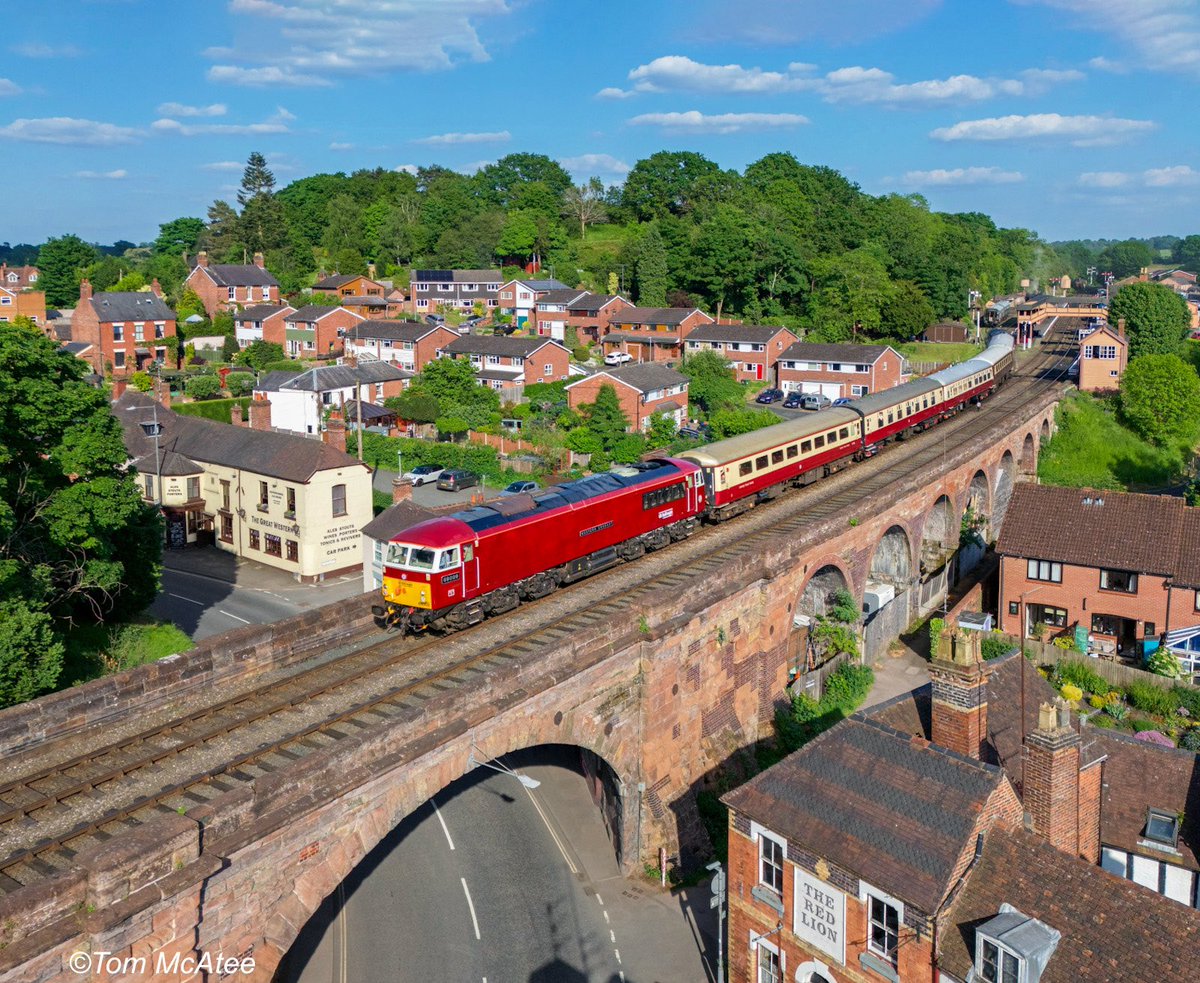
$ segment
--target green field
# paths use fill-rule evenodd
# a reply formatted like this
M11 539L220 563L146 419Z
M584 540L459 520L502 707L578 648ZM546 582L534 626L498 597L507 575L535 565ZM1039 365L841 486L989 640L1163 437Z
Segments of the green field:
M1182 451L1172 448L1159 448L1145 441L1121 425L1110 400L1098 399L1086 393L1073 393L1060 403L1057 412L1058 431L1039 454L1038 476L1044 484L1135 491L1161 488L1178 481L1185 467Z
M970 343L907 342L893 345L907 360L919 362L952 363L967 360L979 353L983 346Z

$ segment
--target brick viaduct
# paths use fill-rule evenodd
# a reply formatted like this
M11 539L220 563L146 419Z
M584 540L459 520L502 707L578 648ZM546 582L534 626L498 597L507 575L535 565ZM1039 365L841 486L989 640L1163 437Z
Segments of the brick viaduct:
M702 836L694 797L714 770L770 731L775 705L784 692L795 609L817 610L829 588L843 582L861 599L867 579L913 583L924 557L957 544L960 518L971 500L996 535L1014 483L1034 471L1037 447L1051 433L1056 393L1043 393L971 447L950 447L937 474L924 474L883 492L852 515L836 513L806 528L794 539L768 538L752 549L731 548L714 571L685 584L655 581L600 609L592 626L534 653L520 666L494 672L429 702L402 726L381 727L300 760L291 770L267 775L183 814L164 814L89 855L81 854L55 876L0 899L0 979L78 980L66 961L77 950L150 957L160 952L254 954L257 979L268 979L306 922L327 895L391 829L438 791L466 773L472 742L492 757L541 744L572 744L592 751L611 766L621 787L619 837L627 870L662 846L687 852ZM448 638L446 644L468 644L469 633Z

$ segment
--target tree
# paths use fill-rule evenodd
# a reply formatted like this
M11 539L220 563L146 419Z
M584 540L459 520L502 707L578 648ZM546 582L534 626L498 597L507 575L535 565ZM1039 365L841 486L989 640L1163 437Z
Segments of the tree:
M585 419L585 429L599 439L604 450L609 453L626 435L631 424L623 410L615 389L612 385L606 383L601 385L594 403L581 406Z
M674 418L662 412L655 412L651 417L649 429L647 435L647 443L654 448L664 448L676 438L676 427Z
M1200 235L1190 235L1179 241L1174 250L1174 261L1189 272L1200 272Z
M54 688L59 678L64 651L62 641L54 630L52 617L44 611L37 610L21 598L0 599L0 706L9 706L29 700Z
M524 210L516 210L509 213L503 227L503 231L496 246L496 254L501 257L518 257L523 260L533 255L538 234L537 223L532 213Z
M282 204L272 195L260 194L250 199L245 205L238 221L238 228L243 245L248 253L265 252L282 247L287 240L286 218Z
M1134 275L1155 261L1154 252L1143 242L1133 239L1108 245L1101 253L1098 260L1101 271L1111 272L1118 279Z
M201 218L181 217L160 225L160 230L153 246L154 251L159 254L180 255L185 252L194 252L205 227L205 222Z
M656 225L650 224L637 247L636 275L638 290L638 302L641 307L664 307L666 303L666 295L668 284L668 272L666 248L661 235Z
M689 378L688 394L689 402L700 405L707 414L711 415L722 409L741 407L744 403L744 392L728 362L715 351L701 351L688 357L679 370Z
M242 248L239 216L232 206L223 200L215 200L207 212L208 224L198 244L210 254L214 262L222 262L236 258Z
M39 248L37 264L40 274L40 285L45 292L47 305L56 307L73 305L79 298L80 271L98 258L95 248L74 235L65 235L57 238L51 238Z
M910 340L921 334L935 319L935 313L932 306L919 286L911 281L901 281L894 284L880 308L880 319L879 330L884 336L900 340Z
M1171 289L1163 285L1146 282L1137 282L1124 287L1113 297L1109 306L1108 321L1114 327L1124 317L1129 343L1131 358L1152 354L1170 354L1178 352L1190 326L1190 315L1185 301Z
M285 353L282 345L262 340L257 340L252 342L238 354L236 361L251 368L256 372L263 372L270 363L285 359Z
M237 197L239 204L245 207L250 201L259 196L271 196L274 192L275 181L273 173L269 169L265 158L260 152L252 152L248 157L241 184Z
M242 397L250 395L255 385L255 379L252 374L245 372L230 372L226 378L226 391L230 397Z
M593 176L587 184L568 188L564 196L563 215L579 225L581 239L585 239L587 226L605 221L607 213L604 197L604 187L599 178Z
M479 385L470 362L466 359L450 358L438 358L428 363L410 387L409 393L426 395L435 398L443 413L448 413L456 407L479 406L491 411L499 408L499 396L492 388Z
M475 182L496 205L508 208L524 186L535 183L543 184L555 198L560 198L571 184L570 176L560 164L545 155L526 153L513 153L482 169L474 178Z
M692 152L667 152L663 151L636 163L626 178L621 201L640 219L647 220L671 214L679 215L691 211L701 179L715 177L721 173L718 165L699 154Z
M1173 354L1139 356L1130 361L1120 382L1121 413L1130 426L1143 437L1160 446L1186 444L1189 449L1200 432L1200 378L1192 367Z
M215 399L221 397L221 388L219 379L214 375L196 375L186 381L185 386L185 392L187 396L196 401L201 401Z
M720 410L710 416L710 424L715 436L722 439L750 432L780 422L779 418L768 410L746 407Z
M0 604L7 605L0 617L0 661L16 658L28 664L26 679L40 680L34 689L46 689L51 663L28 663L42 649L51 662L60 627L74 620L107 620L139 612L152 600L159 586L162 527L157 511L143 503L135 484L135 473L124 468L128 459L120 424L109 409L106 395L83 382L86 366L46 337L0 322L0 435ZM7 664L0 672L5 687L20 675Z
M437 420L440 414L440 407L437 399L430 395L414 392L410 389L397 396L384 399L384 406L395 413L399 419L414 423L431 423Z
M233 362L240 353L241 350L235 335L231 333L225 335L222 349L225 362Z

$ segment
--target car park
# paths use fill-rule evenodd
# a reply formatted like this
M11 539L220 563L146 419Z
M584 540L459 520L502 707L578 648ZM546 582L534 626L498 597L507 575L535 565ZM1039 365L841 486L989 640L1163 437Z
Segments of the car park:
M528 480L519 480L511 483L500 492L500 496L510 496L522 494L531 494L535 492L540 488L536 481Z
M479 475L464 469L446 469L438 478L436 487L440 490L447 491L458 491L468 487L474 486L479 483Z
M804 393L800 402L800 408L806 410L812 411L824 409L832 405L831 401L828 397L815 393Z
M632 356L628 352L620 351L615 351L609 353L604 356L604 363L607 365L620 365L627 362L632 361Z
M410 481L415 486L419 486L437 481L444 470L443 466L431 465L420 465L403 474L402 478Z
M782 404L784 408L794 409L800 406L803 395L800 391L792 391L787 394Z
M431 325L440 325L445 323L445 316L438 314L432 313L425 315L424 321Z
M784 395L781 389L769 388L762 391L757 397L756 402L762 404L769 404L783 399Z

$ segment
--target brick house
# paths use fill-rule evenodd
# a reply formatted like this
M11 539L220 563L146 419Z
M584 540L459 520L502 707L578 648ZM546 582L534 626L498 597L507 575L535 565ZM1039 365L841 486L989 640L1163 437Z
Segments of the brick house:
M352 328L363 322L364 318L342 307L331 307L309 304L284 316L285 352L292 357L324 357L342 354L344 337Z
M684 341L694 329L702 325L714 323L712 317L697 309L675 308L644 308L631 306L609 316L610 332L601 338L605 353L623 351L631 355L635 362L676 361L682 357Z
M451 357L469 359L481 384L500 390L531 384L566 380L569 376L570 354L564 346L552 340L538 337L488 336L468 336L459 338L444 347L445 354Z
M915 693L853 715L722 799L730 809L727 883L730 983L836 983L916 980L1057 983L1171 979L1190 963L1200 931L1200 912L1098 867L1103 754L1083 745L1064 705L1036 701L1025 741L1007 718L1006 737L1017 741L1012 757L1025 772L1020 797L1008 767L993 763L987 710L997 702L987 687L993 667L979 659L977 647L956 642L941 649L931 668L932 699L924 688L924 716L915 715ZM1016 680L1022 658L1009 657L1005 673Z
M630 422L629 430L647 431L654 413L663 413L672 419L678 428L688 417L688 378L668 366L649 363L625 365L619 368L609 368L569 384L566 388L569 406L577 411L583 404L594 404L602 386L609 385L613 387L626 417Z
M47 323L47 314L45 292L36 288L40 273L36 266L26 266L9 268L6 264L0 264L0 322L10 322L19 317L26 317L45 331Z
M567 325L575 328L577 335L582 342L597 342L611 330L611 320L612 316L633 307L632 303L622 296L584 292L567 305Z
M192 289L200 298L210 319L220 310L236 311L240 307L258 304L280 304L279 282L265 268L263 255L255 252L252 264L210 264L207 252L201 251L196 258L196 263L185 281L185 287Z
M1122 324L1117 328L1104 324L1084 335L1080 342L1079 379L1079 390L1094 392L1117 389L1128 361L1128 342L1124 335L1122 318Z
M72 343L89 346L81 352L97 375L104 375L110 368L114 375L119 376L144 368L152 360L174 368L177 363L176 313L165 304L156 279L148 292L107 292L94 295L89 281L85 277L80 284L80 299L73 313L71 329Z
M334 274L318 280L311 289L315 292L333 294L340 298L362 296L369 296L385 298L386 292L385 286L363 275L348 275Z
M738 381L753 381L774 380L776 363L785 350L798 340L795 333L785 328L773 326L753 326L712 323L698 326L688 335L685 350L688 355L710 350L721 354L735 370Z
M419 373L427 363L440 356L450 343L459 339L459 334L443 325L430 325L422 321L371 320L357 325L349 330L345 338L345 354L361 359L370 358L391 363L410 372Z
M234 314L235 334L239 347L244 348L256 341L265 341L285 346L285 329L284 324L287 317L295 312L295 308L289 305L260 304L247 307Z
M412 269L410 273L409 298L409 311L421 315L438 312L441 308L468 313L479 303L485 314L490 314L498 303L497 297L501 284L500 270L422 270Z
M568 285L555 279L531 279L529 280L514 280L503 284L497 294L497 305L501 313L511 316L518 327L525 327L529 322L536 303L538 299L553 291L565 291L570 289Z
M564 343L571 305L587 292L576 289L561 289L548 291L537 298L528 320L527 327L537 334Z
M827 344L796 342L783 351L777 362L777 385L786 392L797 391L824 395L831 399L844 397L853 398L892 388L904 380L904 360L892 347L877 345Z
M1154 641L1200 627L1200 510L1188 507L1181 498L1021 483L1015 487L996 549L1000 559L1000 630L1010 634L1028 638L1037 624L1045 625L1047 637L1083 630L1092 651L1107 654L1118 652L1140 657L1143 640ZM1200 650L1193 653L1181 652L1193 672L1200 673Z

